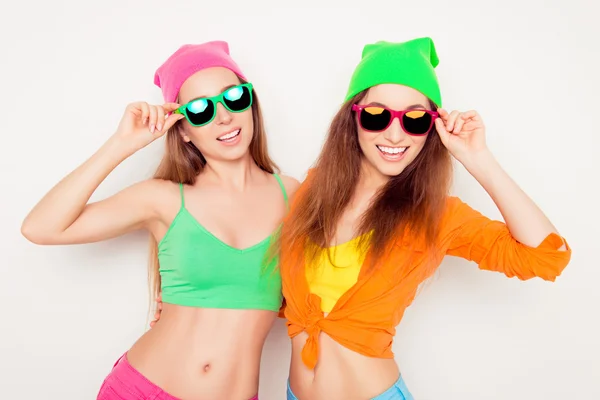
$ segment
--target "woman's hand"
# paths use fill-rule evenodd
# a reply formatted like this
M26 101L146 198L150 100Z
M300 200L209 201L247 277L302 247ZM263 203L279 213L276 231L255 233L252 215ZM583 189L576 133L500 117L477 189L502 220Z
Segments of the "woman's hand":
M450 113L443 109L438 109L440 117L435 122L436 129L444 145L456 159L464 165L470 163L488 151L485 139L485 126L479 114L473 110L464 112L454 111Z
M180 105L176 103L168 103L161 105L151 105L145 102L136 102L128 105L120 122L116 131L111 139L118 144L117 148L125 152L130 155L134 153L164 135L176 122L185 117L181 114L172 114Z

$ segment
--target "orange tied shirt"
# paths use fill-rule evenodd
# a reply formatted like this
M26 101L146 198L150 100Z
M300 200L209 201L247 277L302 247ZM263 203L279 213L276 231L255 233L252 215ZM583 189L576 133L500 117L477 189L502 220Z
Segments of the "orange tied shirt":
M377 268L366 268L371 255L367 254L357 281L337 302L326 318L321 310L321 299L316 295L310 293L302 264L300 274L293 274L292 261L304 259L295 255L304 249L291 250L294 254L281 253L280 264L285 302L284 315L287 320L288 334L292 338L304 331L310 335L302 351L302 359L306 366L313 369L318 361L318 336L323 331L342 346L366 356L382 358L393 358L392 345L397 326L401 320L405 310L415 297L418 286L438 268L445 255L457 256L477 263L480 269L501 272L510 277L516 277L522 280L538 277L552 282L559 276L570 260L571 250L565 240L553 232L535 249L522 244L512 237L504 222L490 220L455 197L448 197L445 213L441 221L441 231L433 254L429 253L430 258L425 257L424 244L407 237L397 241L385 258L380 259ZM297 198L301 197L306 185L306 181L296 194ZM564 245L568 247L566 251L557 250ZM404 268L404 263L410 263L410 268Z

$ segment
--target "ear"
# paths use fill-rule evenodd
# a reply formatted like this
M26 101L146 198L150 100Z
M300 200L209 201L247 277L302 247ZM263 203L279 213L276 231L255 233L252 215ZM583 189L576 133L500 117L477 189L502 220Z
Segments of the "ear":
M184 128L180 126L178 130L178 132L182 139L187 143L191 141L191 139L186 133Z

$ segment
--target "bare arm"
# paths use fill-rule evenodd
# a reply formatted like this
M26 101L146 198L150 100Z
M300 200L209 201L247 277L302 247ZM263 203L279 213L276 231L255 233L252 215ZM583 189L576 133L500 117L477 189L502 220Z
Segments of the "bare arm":
M518 241L530 247L536 247L551 233L559 234L557 230L537 205L512 179L500 166L491 153L485 152L478 155L472 163L464 165L470 174L477 180L490 196L500 211L512 236ZM566 250L564 243L560 250Z
M521 243L530 247L537 247L552 233L558 234L557 230L535 203L529 198L500 166L485 144L485 128L481 118L475 110L462 113L456 111L450 114L440 108L440 119L436 119L436 128L444 144L457 159L482 186L490 196L500 211L512 236ZM564 243L560 250L568 250Z
M92 157L64 178L45 195L24 220L21 229L23 235L32 242L38 244L69 244L94 242L118 236L143 227L154 215L151 192L157 188L158 183L154 181L146 181L132 186L103 201L87 204L92 194L111 171L130 155L159 137L182 116L171 115L165 122L164 113L172 110L176 105L152 106L145 103L134 103L128 106L117 131ZM160 126L160 131L154 128Z

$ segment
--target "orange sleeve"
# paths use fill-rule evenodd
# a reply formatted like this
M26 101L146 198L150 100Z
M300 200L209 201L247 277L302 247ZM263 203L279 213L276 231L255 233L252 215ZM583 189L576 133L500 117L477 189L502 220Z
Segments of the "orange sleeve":
M489 219L457 198L452 196L449 200L447 220L450 238L447 254L460 257L478 263L480 269L501 272L510 277L518 277L521 281L537 277L553 282L562 272L569 262L571 257L571 249L565 240L555 233L551 233L536 247L530 247L519 242L512 236L505 223ZM558 250L564 244L567 250Z

